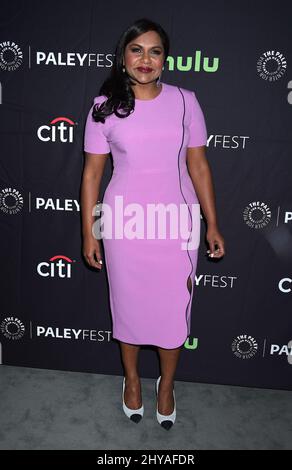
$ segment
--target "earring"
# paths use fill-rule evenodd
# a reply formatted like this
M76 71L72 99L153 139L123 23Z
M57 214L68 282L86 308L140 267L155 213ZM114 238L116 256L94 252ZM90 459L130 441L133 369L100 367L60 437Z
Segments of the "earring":
M125 73L125 68L124 65L122 69L123 73Z
M159 87L161 82L161 76L163 74L159 74L161 75L159 76L157 82L156 81L156 86Z

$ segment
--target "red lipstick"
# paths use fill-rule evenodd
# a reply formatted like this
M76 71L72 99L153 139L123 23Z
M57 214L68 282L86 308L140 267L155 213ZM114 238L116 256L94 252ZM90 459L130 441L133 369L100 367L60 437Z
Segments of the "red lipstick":
M148 73L152 71L152 69L148 67L138 67L138 70L143 73Z

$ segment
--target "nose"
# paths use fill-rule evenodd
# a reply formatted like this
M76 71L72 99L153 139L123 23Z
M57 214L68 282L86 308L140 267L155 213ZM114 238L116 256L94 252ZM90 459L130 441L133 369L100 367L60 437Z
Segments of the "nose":
M150 56L146 53L144 53L142 57L142 61L143 63L148 64L152 61L150 61Z

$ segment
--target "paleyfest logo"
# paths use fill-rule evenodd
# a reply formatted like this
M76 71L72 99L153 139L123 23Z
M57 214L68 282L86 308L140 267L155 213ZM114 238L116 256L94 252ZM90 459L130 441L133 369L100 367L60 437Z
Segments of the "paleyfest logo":
M0 69L4 71L13 71L19 67L22 64L23 56L22 50L20 48L15 42L11 41L5 41L0 44Z
M246 334L243 334L238 336L233 340L231 348L235 356L241 359L249 359L255 355L257 353L258 349L258 344L255 339L251 336Z
M0 191L0 210L5 213L8 214L15 214L21 210L23 206L23 201L24 203L23 197L21 194L17 189L13 188L5 188L1 190Z
M182 250L198 249L200 240L200 203L194 203L190 204L182 203L178 204L174 203L165 204L161 203L148 203L144 206L138 203L129 203L124 206L123 196L119 195L115 197L114 207L106 203L100 203L94 206L92 213L93 216L103 214L93 223L92 230L93 236L97 239L105 238L108 239L121 239L126 238L130 240L137 239L158 239L162 240L177 239L183 239L187 241L181 243ZM126 216L129 220L124 220Z
M257 62L257 70L261 78L267 81L275 81L282 77L286 71L287 67L287 62L283 54L278 51L271 50L263 53L260 57Z
M0 326L0 330L3 335L8 339L17 340L21 338L24 335L25 331L25 327L23 323L16 317L11 316L6 318L1 322Z
M271 219L271 211L267 204L259 201L255 201L250 203L244 210L243 214L243 218L245 222L248 226L252 228L259 229L263 228L268 225Z

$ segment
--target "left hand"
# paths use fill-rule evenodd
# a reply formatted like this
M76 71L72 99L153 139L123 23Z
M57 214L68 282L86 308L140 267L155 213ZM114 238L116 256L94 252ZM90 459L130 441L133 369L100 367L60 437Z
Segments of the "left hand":
M212 226L207 229L206 237L210 247L210 250L207 250L208 256L211 258L219 258L225 255L225 244L223 236L221 235L217 226ZM215 249L215 245L217 245L217 249Z

